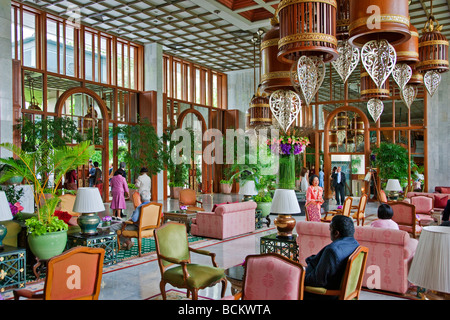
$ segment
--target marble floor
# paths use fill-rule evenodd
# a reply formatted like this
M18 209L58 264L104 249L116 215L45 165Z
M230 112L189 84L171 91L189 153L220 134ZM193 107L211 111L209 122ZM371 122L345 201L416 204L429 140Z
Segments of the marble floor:
M147 261L139 265L104 274L102 281L102 287L100 296L100 300L140 300L149 298L160 293L159 283L161 278L160 271L156 259L153 257ZM206 247L205 250L216 253L216 261L221 268L228 268L241 263L247 255L252 254L259 253L259 237L275 232L271 230L239 238L235 240L222 242L218 244ZM212 195L202 195L203 204L206 210L211 209L214 203L221 203L227 201L235 201L241 198L236 194L231 195L217 194ZM361 292L360 300L404 300L404 299L387 295L372 293L365 291ZM214 299L220 299L220 294L221 284L214 287L205 289L200 291L198 295ZM193 254L191 256L192 262L210 264L210 258L199 255ZM171 200L163 201L165 210L175 209L178 205L178 200ZM367 215L376 214L377 207L377 203L373 202L368 202L366 209ZM231 286L228 282L226 295L231 295ZM300 215L295 217L298 221L305 220L304 216ZM336 205L331 202L330 206L330 210L335 209ZM271 216L272 226L275 216ZM170 285L167 285L166 290L171 289Z

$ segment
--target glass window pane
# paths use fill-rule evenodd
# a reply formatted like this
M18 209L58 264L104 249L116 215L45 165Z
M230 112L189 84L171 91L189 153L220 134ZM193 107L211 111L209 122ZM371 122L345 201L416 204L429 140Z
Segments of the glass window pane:
M128 45L124 45L123 52L124 70L124 82L123 86L127 88L129 87L129 67L128 50L129 46Z
M131 46L130 55L130 76L131 74L130 83L130 88L135 89L136 89L136 83L135 78L136 80L135 56L136 48L132 47Z
M119 86L123 86L122 75L122 61L123 63L122 56L122 43L119 42L117 45L117 85Z
M66 36L65 40L66 54L65 58L66 60L66 67L65 74L71 76L75 76L75 70L74 49L74 34L75 30L72 26L66 25Z
M56 22L51 20L47 20L47 38L46 36L47 42L47 70L51 72L57 72L57 47L56 43L57 37L57 24Z
M24 90L23 94L25 109L35 110L40 111L44 111L43 104L43 94L42 90L43 86L43 74L30 71L24 71Z
M12 54L12 59L16 59L15 55L16 53L15 48L16 40L15 42L16 37L15 18L15 9L16 8L12 7L11 14L11 36Z
M92 53L93 55L92 40L92 34L85 32L85 79L89 80L93 80L92 68L93 58Z
M23 34L23 48L24 52L23 63L24 66L32 67L36 68L36 19L34 14L24 11L23 14L23 26L22 30Z
M59 61L60 65L58 73L64 74L65 70L64 69L65 58L64 53L65 55L64 46L64 26L61 22L59 25L59 43L58 41L59 49Z
M196 68L196 97L195 102L197 103L201 103L201 88L200 73L200 69Z
M94 77L94 81L100 82L99 75L98 77L99 71L99 51L98 36L94 34L93 36L94 38Z

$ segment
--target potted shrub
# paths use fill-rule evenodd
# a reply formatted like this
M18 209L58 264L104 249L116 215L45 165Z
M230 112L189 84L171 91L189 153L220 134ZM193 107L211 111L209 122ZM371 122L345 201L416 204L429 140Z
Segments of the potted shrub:
M226 194L230 194L232 190L232 181L230 180L226 180L224 179L220 181L220 192Z
M373 150L372 155L374 155L373 159L373 163L378 169L377 171L381 180L382 186L390 179L399 179L402 185L408 178L408 152L405 148L400 145L396 144L384 142L380 144L380 147Z
M270 214L270 210L272 203L272 198L270 194L261 192L259 193L253 197L253 199L257 204L256 210L257 209L258 209L262 211L262 218L267 218Z
M12 161L9 159L0 159L0 162L10 165L11 167L0 179L0 183L7 180L12 176L18 175L23 176L26 182L34 186L34 191L35 203L37 208L35 216L30 218L25 221L27 227L28 237L28 241L31 250L36 257L41 260L47 260L54 256L62 253L66 246L68 225L53 214L59 203L58 188L66 172L88 162L94 151L94 146L90 145L90 141L86 141L72 147L66 146L55 148L48 142L41 143L35 152L26 152L14 145L9 143L0 144L0 146L10 151L16 155L19 161ZM49 185L49 178L53 176L54 180L53 185ZM50 197L45 195L45 191L50 192Z

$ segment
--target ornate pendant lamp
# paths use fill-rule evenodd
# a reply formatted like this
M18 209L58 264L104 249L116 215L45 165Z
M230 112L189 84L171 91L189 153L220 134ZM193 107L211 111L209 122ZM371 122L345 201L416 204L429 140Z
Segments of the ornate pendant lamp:
M270 109L273 115L279 124L280 127L284 133L288 132L289 128L296 119L300 112L301 108L301 101L299 96L295 92L288 90L278 90L271 94L269 102L270 104Z
M278 59L283 62L291 64L298 61L301 56L313 56L322 57L324 63L330 62L338 58L336 32L336 10L337 4L336 0L282 0L278 6L277 10L278 18L280 25L280 39L278 43Z
M274 17L270 20L272 27L269 31L268 30L262 39L260 48L261 52L261 90L269 94L279 89L292 90L293 88L291 81L290 72L291 64L280 62L277 58L278 52L279 30L280 29L277 17Z
M293 64L291 68L291 81L295 90L303 97L307 106L309 106L312 100L318 91L323 82L325 77L326 67L324 63L321 58L312 56L311 57L303 56L297 61L299 62Z
M378 88L370 76L365 70L363 66L361 66L360 75L360 85L361 83L360 92L361 100L366 101L373 99L378 99L382 100L390 98L390 94L389 81L385 81L382 86Z
M261 93L260 87L259 85L257 92L253 97L250 104L249 111L250 116L249 123L249 128L254 128L260 126L270 126L272 123L272 114L270 109L269 96L265 93Z
M337 10L336 33L336 37L338 40L348 40L349 34L350 12L350 0L337 0Z
M430 16L424 27L422 34L419 40L419 61L416 66L417 70L424 74L424 82L427 89L431 96L435 93L440 83L441 78L440 73L449 71L449 60L448 51L449 43L444 35L441 34L442 27L433 16L432 11L432 0L431 2ZM436 23L436 28L433 24Z
M350 0L350 13L349 36L349 41L353 46L360 47L364 46L367 42L375 40L383 39L387 41L392 45L397 45L409 40L411 36L409 29L410 24L409 15L408 0Z

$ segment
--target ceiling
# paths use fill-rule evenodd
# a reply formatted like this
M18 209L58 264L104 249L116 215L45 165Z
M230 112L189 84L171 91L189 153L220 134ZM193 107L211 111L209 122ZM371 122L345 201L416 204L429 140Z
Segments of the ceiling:
M24 0L28 4L59 16L68 18L74 7L80 8L81 20L83 24L141 44L156 42L162 44L165 53L223 72L253 68L254 62L259 63L258 58L259 49L252 40L259 30L266 31L271 28L269 20L274 14L280 0L91 0ZM420 33L430 13L430 0L412 0L410 6L411 21ZM433 0L433 14L443 27L442 33L450 40L450 0Z

